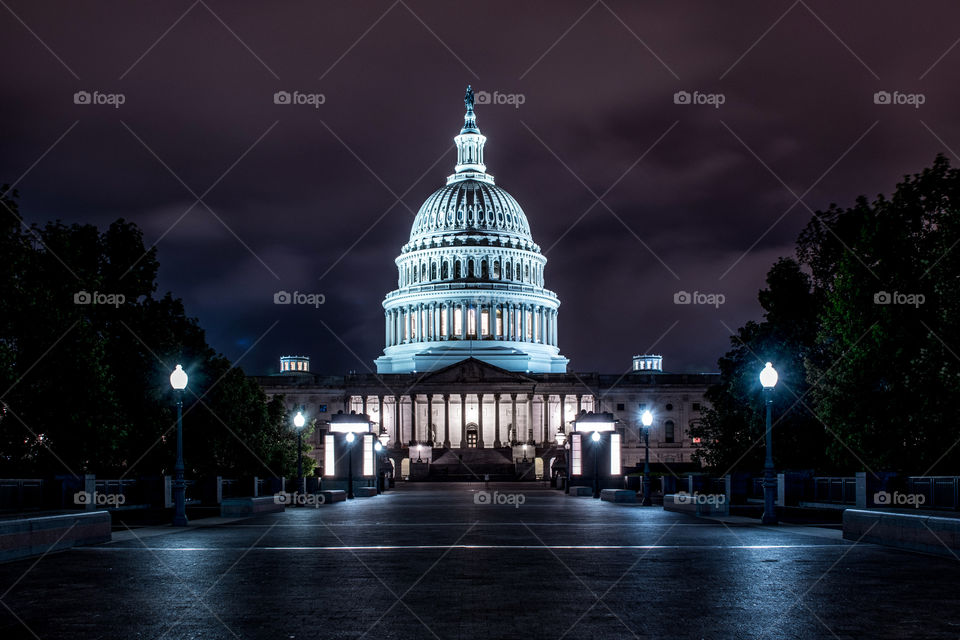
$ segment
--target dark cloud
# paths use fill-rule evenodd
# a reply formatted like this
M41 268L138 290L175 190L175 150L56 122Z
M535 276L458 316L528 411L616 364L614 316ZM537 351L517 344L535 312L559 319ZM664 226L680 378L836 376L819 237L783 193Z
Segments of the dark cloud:
M788 253L810 214L790 190L815 209L890 190L899 177L928 165L936 153L960 148L956 111L960 90L954 82L960 48L951 51L959 10L949 2L924 3L922 10L897 2L777 2L644 4L612 0L592 7L562 39L561 35L592 6L583 2L526 3L490 2L469 9L461 3L421 2L391 3L296 2L286 3L7 3L30 30L8 13L2 27L4 137L0 150L0 180L16 181L40 158L19 184L28 220L60 219L105 225L121 215L143 226L148 243L158 242L162 287L183 298L189 312L199 317L214 346L235 359L278 322L241 362L250 371L271 370L280 353L309 353L322 371L363 370L382 351L382 299L396 284L394 260L420 204L452 170L464 86L524 96L524 104L478 106L490 171L525 207L537 241L548 252L547 285L561 296L560 346L577 370L619 371L654 342L670 370L709 370L728 345L728 330L759 314L756 294L772 261ZM325 294L321 308L275 306L272 294L279 289ZM679 290L725 294L720 309L672 304ZM72 103L78 90L125 94L121 108ZM875 105L874 92L923 93L924 106ZM280 90L324 94L320 107L273 104ZM721 107L674 104L675 91L724 94ZM77 120L78 124L44 157L44 153Z

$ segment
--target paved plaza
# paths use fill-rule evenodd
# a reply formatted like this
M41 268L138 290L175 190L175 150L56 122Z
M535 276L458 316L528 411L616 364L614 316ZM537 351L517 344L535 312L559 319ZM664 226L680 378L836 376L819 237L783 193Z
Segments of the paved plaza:
M187 529L148 528L114 532L114 542L0 565L0 636L6 640L25 638L267 638L588 638L956 638L960 633L960 561L842 541L838 529L794 526L763 527L743 521L721 523L650 508L572 497L533 485L494 485L477 499L483 485L410 485L381 496L204 526L200 519Z

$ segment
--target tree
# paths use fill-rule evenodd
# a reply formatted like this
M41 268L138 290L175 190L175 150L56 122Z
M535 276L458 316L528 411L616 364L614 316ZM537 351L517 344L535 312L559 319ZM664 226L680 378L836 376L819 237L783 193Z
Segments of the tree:
M0 245L6 257L0 265L0 389L0 458L8 475L40 475L93 472L104 476L171 473L175 446L175 404L168 378L175 364L182 363L191 378L184 396L185 457L189 473L230 475L292 475L296 468L296 441L280 399L268 401L260 387L209 346L196 320L186 315L181 301L168 294L156 297L156 278L159 267L154 250L145 248L139 227L119 219L102 232L92 225L66 225L59 222L25 226L17 205L17 194L0 188Z
M823 460L823 427L810 413L804 358L815 340L818 303L809 278L794 259L780 259L767 274L767 288L759 292L759 301L764 311L763 322L749 322L731 337L731 349L719 360L720 382L710 387L705 395L709 405L700 422L691 427L691 436L701 438L701 446L694 454L695 460L722 474L737 470L756 470L762 467L764 458L765 407L758 376L766 361L773 362L781 377L777 386L773 433L777 445L774 450L778 468L810 468Z

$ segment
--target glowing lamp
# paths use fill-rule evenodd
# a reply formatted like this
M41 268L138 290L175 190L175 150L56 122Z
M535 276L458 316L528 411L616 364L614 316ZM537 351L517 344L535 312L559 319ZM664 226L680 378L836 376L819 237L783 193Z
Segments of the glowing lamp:
M778 372L773 368L772 363L767 362L764 368L761 372L759 376L761 384L765 389L773 389L778 381Z
M304 417L300 411L296 415L293 420L294 425L298 430L304 427L305 421Z
M641 417L641 421L644 427L650 427L653 421L653 417L652 413L648 410L647 410L642 413Z
M595 442L599 442L601 438L601 437L600 433L598 431L594 431L591 436L592 441Z
M186 388L188 381L188 377L180 364L177 364L174 371L170 374L170 383L173 389L181 391Z
M351 431L346 433L346 440L348 443L352 443L355 439L355 437L354 432Z

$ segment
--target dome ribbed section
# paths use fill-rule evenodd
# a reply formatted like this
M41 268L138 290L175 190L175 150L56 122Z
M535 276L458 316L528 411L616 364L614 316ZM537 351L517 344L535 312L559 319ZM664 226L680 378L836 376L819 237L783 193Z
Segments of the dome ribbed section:
M460 232L484 232L513 235L532 242L531 232L526 216L517 201L508 193L491 182L467 179L453 182L441 188L427 198L417 214L411 229L410 242L437 235Z

